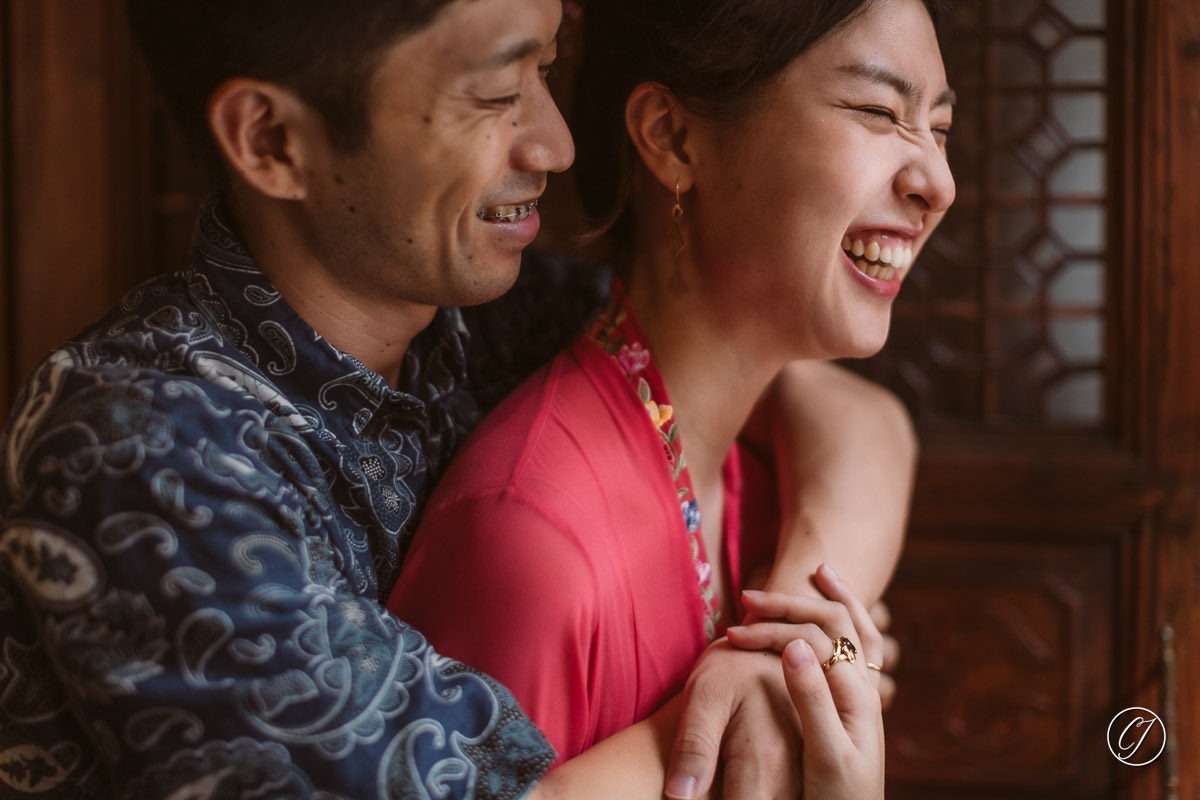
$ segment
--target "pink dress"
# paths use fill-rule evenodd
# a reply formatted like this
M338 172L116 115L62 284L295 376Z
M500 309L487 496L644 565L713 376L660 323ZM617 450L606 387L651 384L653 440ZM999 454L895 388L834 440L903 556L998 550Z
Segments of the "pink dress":
M483 670L507 686L557 749L560 761L644 718L683 686L698 655L725 627L711 585L711 568L700 533L700 520L673 415L660 377L626 297L617 285L609 310L570 347L520 386L470 437L433 493L388 606L424 633L439 652ZM745 569L772 560L778 526L771 483L761 465L736 446L724 465L726 585L736 592ZM753 510L744 506L743 473L757 486ZM755 536L742 538L743 520L754 517Z

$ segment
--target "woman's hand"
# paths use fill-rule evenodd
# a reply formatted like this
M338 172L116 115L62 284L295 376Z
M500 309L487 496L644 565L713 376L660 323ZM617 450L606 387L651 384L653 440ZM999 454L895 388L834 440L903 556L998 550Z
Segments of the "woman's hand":
M804 730L803 767L804 797L821 798L882 798L884 789L883 729L879 693L879 671L867 666L882 664L884 648L883 639L866 609L843 581L826 565L818 569L816 581L828 600L773 593L745 593L746 610L762 621L728 631L730 641L743 648L778 650L784 654L784 678ZM834 638L848 637L856 650L855 661L838 661L823 669L834 652Z
M883 800L885 787L883 726L878 692L852 664L845 662L834 663L827 671L806 639L800 637L785 648L783 659L785 680L803 726L804 742L802 763L803 775L803 797L827 800Z

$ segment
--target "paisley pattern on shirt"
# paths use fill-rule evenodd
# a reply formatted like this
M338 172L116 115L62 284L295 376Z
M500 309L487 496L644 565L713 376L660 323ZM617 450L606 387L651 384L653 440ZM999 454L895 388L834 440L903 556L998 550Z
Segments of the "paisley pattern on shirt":
M0 797L521 797L553 761L553 751L503 687L475 670L437 655L418 632L382 609L379 600L391 591L430 480L440 473L477 414L465 387L466 331L456 310L442 310L405 356L401 391L323 340L288 306L246 253L217 196L202 208L189 268L132 290L107 316L43 361L23 386L0 449Z
M588 334L619 366L643 405L660 439L665 457L672 474L687 536L688 547L697 576L697 585L704 612L704 629L708 641L714 641L721 619L720 603L712 586L710 565L705 556L700 530L702 515L694 496L673 408L665 402L667 394L661 375L647 346L645 336L637 322L632 306L620 280L614 280L609 305L589 326Z

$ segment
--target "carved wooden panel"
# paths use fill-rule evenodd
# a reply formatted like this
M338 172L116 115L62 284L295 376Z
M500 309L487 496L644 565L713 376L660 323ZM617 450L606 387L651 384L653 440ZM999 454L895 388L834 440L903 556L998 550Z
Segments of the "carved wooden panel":
M889 595L903 655L896 677L900 688L894 708L886 714L889 797L979 797L991 791L1019 797L1091 797L1111 781L1112 770L1104 745L1114 680L1111 653L1116 633L1113 598L1118 596L1118 548L1112 539L1097 537L1085 543L1055 544L1048 531L991 531L979 538L922 536L911 544Z
M960 96L948 152L959 191L956 203L918 261L895 305L893 331L885 352L866 367L868 373L899 391L926 426L947 422L991 429L1029 423L1094 427L1105 419L1104 390L1109 166L1107 76L1108 28L1103 0L958 0L951 2L945 39L948 78Z

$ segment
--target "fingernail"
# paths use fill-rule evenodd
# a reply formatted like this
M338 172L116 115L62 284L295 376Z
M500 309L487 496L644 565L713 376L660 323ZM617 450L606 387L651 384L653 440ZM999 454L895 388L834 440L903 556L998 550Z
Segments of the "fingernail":
M746 598L757 599L762 597L767 593L762 591L756 590L743 590L742 595Z
M666 796L675 800L692 800L693 794L696 784L696 778L687 775L677 774L670 777L665 788L665 792Z
M809 645L803 639L796 639L785 648L784 655L792 669L799 669L815 662L815 655Z
M840 583L842 580L838 574L828 563L822 565L824 569L828 572L832 579Z
M746 626L731 626L726 629L726 633L733 633L737 635L744 633L748 630Z

